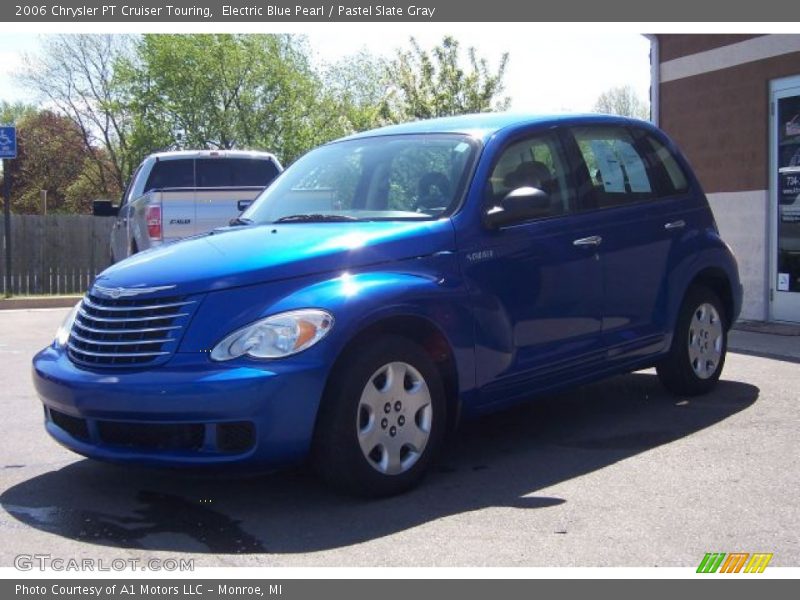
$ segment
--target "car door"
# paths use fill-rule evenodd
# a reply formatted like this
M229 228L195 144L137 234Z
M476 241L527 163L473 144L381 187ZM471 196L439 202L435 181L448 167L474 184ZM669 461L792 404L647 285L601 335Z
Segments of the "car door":
M536 187L549 194L549 203L539 215L495 229L484 228L474 244L461 250L460 257L467 283L472 292L476 326L476 374L483 404L504 403L550 385L578 378L601 359L601 267L590 240L596 233L590 220L574 211L576 197L569 165L557 132L549 131L514 139L499 152L485 187L484 212L499 204L507 193L523 187Z
M598 253L602 267L603 292L602 297L602 335L610 362L635 360L662 350L665 342L666 309L669 261L674 241L692 227L691 199L686 196L687 185L667 199L662 192L665 174L655 155L655 150L646 146L643 133L620 126L602 126L571 127L568 143L578 162L580 211L592 217L595 232L601 238Z

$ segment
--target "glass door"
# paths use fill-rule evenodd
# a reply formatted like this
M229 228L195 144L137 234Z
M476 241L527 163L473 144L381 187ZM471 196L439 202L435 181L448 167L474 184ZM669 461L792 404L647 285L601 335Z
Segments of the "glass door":
M775 320L800 322L800 76L773 81L771 96L772 133L771 138L771 247L771 318Z

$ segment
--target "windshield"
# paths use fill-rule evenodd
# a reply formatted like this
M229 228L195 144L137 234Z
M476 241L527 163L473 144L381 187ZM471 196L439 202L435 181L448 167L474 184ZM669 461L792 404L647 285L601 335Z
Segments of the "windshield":
M430 134L385 136L344 141L320 147L306 154L274 181L239 219L245 223L371 220L430 219L452 211L458 205L477 151L477 142L464 135Z

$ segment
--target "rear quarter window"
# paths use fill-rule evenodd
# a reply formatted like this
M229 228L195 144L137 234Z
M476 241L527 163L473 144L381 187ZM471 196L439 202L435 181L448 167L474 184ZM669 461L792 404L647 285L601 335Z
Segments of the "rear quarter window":
M683 169L674 155L660 140L649 134L643 133L643 147L650 153L648 158L654 166L657 171L661 170L660 196L670 196L685 193L689 188L688 180Z

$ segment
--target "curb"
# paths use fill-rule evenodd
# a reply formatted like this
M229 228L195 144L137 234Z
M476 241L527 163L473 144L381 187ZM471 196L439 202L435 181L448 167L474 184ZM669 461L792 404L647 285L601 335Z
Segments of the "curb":
M48 308L71 308L80 300L82 296L53 296L51 297L16 297L0 299L0 310L23 309Z
M735 330L756 333L784 336L800 336L800 324L793 323L741 320L734 323L733 328Z

